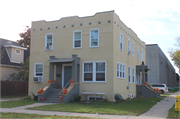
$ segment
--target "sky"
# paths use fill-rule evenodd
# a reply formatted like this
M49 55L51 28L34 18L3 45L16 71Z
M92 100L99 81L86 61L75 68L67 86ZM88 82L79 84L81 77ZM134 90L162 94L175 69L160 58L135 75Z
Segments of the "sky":
M114 10L116 14L120 17L121 21L126 24L126 26L130 28L137 34L139 38L147 44L158 44L166 56L170 61L174 65L170 58L168 53L169 49L173 48L174 50L178 48L174 46L176 43L175 39L180 36L180 0L0 0L0 38L16 41L20 39L18 34L24 31L26 25L31 26L31 22L34 21L44 20L47 21L59 20L63 17L74 16L84 17L85 16L92 16L98 12L109 11ZM175 66L176 72L178 72L178 70Z

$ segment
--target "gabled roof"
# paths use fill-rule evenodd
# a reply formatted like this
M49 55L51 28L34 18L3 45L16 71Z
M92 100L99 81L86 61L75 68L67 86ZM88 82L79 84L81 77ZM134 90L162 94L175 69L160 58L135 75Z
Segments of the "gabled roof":
M0 53L2 53L0 57L1 58L0 61L1 61L0 64L5 65L22 66L18 63L15 63L11 62L5 49L5 47L15 47L21 49L25 50L24 51L24 59L23 59L25 63L25 60L30 56L30 52L27 50L26 49L28 48L25 48L16 42L1 38L0 39L0 50L1 52Z

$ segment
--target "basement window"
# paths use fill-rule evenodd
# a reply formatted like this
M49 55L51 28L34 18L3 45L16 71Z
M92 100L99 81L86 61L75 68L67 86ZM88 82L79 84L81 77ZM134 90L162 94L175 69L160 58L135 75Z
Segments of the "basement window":
M98 96L88 96L88 100L91 101L103 101L104 97Z

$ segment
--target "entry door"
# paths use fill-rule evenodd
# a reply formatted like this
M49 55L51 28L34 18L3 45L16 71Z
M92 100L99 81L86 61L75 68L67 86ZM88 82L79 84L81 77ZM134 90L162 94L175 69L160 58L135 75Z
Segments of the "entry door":
M71 77L71 75L72 69L71 71L72 67L73 66L64 66L64 82L63 87L67 85L66 84L70 81ZM68 88L70 86L68 85L66 88Z

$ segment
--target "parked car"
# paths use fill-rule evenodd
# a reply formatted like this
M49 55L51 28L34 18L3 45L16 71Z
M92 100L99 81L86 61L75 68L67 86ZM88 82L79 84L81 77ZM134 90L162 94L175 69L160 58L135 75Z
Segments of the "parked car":
M153 89L155 88L159 88L159 90L161 90L162 95L163 93L167 93L168 92L168 88L167 88L166 84L150 84Z

